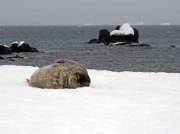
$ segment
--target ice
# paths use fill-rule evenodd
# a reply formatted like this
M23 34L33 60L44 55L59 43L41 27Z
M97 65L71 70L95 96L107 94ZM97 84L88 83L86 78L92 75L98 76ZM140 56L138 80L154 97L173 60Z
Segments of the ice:
M122 25L119 30L114 30L109 34L112 35L118 35L116 36L121 35L134 35L134 31L132 27L127 23L126 23Z
M57 134L180 134L180 74L176 73L162 73L124 72L114 72L102 70L95 70L87 69L92 81L90 87L79 88L77 89L52 90L29 87L26 81L26 79L30 77L32 73L38 69L37 67L23 66L9 66L5 65L0 67L0 134L50 134L48 133Z

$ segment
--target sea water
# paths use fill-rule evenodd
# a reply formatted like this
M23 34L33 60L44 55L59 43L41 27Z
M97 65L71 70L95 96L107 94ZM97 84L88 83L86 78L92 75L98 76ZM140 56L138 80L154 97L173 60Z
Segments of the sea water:
M36 66L40 67L51 63L59 59L70 59L82 64L87 68L92 69L99 70L122 71L145 72L163 72L180 73L180 26L132 26L139 30L140 37L139 40L141 43L145 43L151 45L151 48L145 47L136 47L114 46L106 46L103 44L86 44L86 42L93 38L97 38L100 29L107 28L110 32L117 26L33 26L16 26L11 26L9 27L0 27L0 43L5 44L10 46L11 42L18 41L24 41L28 43L32 46L37 48L41 52L35 53L18 53L18 55L24 57L23 59L16 59L16 61L10 61L9 59L1 60L0 65L25 65ZM13 56L11 55L6 55L2 57ZM16 53L12 54L16 56Z

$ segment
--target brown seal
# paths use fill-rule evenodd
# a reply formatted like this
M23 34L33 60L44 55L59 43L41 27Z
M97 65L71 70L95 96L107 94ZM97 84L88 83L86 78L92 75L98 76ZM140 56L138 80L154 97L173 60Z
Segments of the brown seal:
M54 63L50 65L40 68L32 74L31 78L28 80L26 81L28 82L30 86L34 87L43 88L53 89L57 89L62 88L60 89L67 88L73 88L73 89L78 87L89 86L90 84L90 78L86 69L81 65L73 61L69 60L59 60Z

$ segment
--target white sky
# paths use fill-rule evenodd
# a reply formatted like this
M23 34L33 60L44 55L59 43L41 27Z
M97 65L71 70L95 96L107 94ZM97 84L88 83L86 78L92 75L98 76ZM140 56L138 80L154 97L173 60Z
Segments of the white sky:
M180 0L136 0L0 0L0 25L79 25L89 23L106 25L107 24L121 24L125 22L129 22L136 23L142 21L146 24L158 24L168 22L172 24L180 24Z

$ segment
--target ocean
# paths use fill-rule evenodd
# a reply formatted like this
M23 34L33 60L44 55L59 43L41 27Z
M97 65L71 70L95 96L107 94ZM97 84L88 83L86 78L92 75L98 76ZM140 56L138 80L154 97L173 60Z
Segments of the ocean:
M51 63L59 59L68 59L73 60L83 65L88 69L103 70L107 70L119 72L123 71L140 72L161 72L176 73L180 73L180 26L132 26L138 29L140 35L139 42L144 43L151 45L151 48L143 47L137 47L115 46L106 46L103 44L86 44L86 42L93 38L97 38L100 29L105 28L109 29L109 31L113 30L117 26L4 26L0 28L0 43L10 46L11 43L15 41L24 41L28 43L33 47L37 48L41 52L35 53L18 53L19 56L26 57L22 59L16 59L16 61L11 61L8 59L0 60L0 65L12 65L31 66L40 67ZM2 57L6 57L14 55L18 55L15 53L11 55L2 55ZM173 45L174 47L170 47Z

